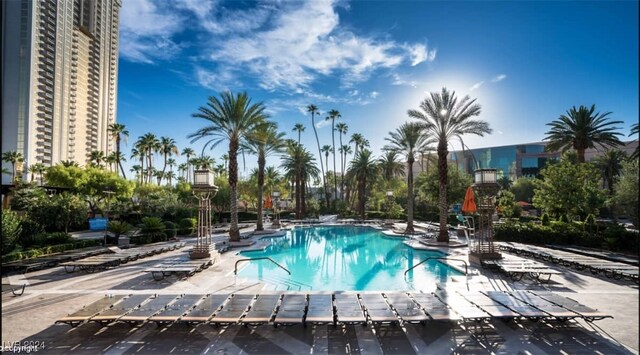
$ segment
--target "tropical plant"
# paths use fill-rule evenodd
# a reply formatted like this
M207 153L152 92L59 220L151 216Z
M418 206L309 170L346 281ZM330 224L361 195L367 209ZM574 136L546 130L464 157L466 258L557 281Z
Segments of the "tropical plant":
M439 177L439 229L438 242L449 242L447 223L447 212L448 208L447 199L447 172L448 168L447 161L449 141L454 138L459 138L465 134L472 134L483 136L492 132L487 122L479 120L472 120L471 117L478 116L481 111L480 105L476 104L475 99L471 100L469 96L465 96L462 100L458 101L454 91L449 91L444 87L440 93L432 92L420 105L420 110L408 110L408 116L421 120L425 124L424 132L437 140L438 167Z
M326 201L326 208L329 209L329 197L327 194L327 190L326 177L323 164L321 148L319 140L315 123L315 115L319 113L318 107L312 104L307 106L307 112L311 113L312 128L313 128L317 144L318 151L320 163L320 167L322 171L323 188L324 188L323 194L325 195Z
M621 211L631 218L633 223L636 228L640 227L639 218L639 168L638 159L633 159L626 162L624 162L621 173L620 178L615 185L615 193L614 200L616 205Z
M520 201L531 202L534 195L534 189L535 187L534 182L535 178L521 177L514 182L510 188L510 190L514 195L516 201Z
M335 150L336 152L335 145L335 121L342 117L339 111L333 109L328 112L329 116L324 119L326 120L330 120L332 124L332 146L333 162L334 194L334 198L338 198L337 190L336 167Z
M103 164L101 164L105 161L106 157L103 151L90 151L88 159L89 163L94 165L99 168L103 168Z
M121 160L123 156L121 153L121 140L124 138L125 145L129 136L129 132L124 124L113 123L108 126L108 131L111 135L111 137L115 140L116 154L117 160L117 164L119 167L123 177L126 178L125 172L122 165Z
M195 153L193 149L188 147L182 150L181 155L185 156L186 158L186 178L189 183L191 180L191 174L190 161L191 157L195 155Z
M519 217L521 213L521 208L516 203L515 199L515 195L511 192L507 190L503 190L500 194L498 201L498 208L505 217L510 218L515 217Z
M166 240L166 236L165 231L166 227L161 218L155 217L145 217L141 219L141 224L139 225L140 231L140 235L144 238L144 242L156 242Z
M614 196L614 186L622 171L622 163L627 160L627 156L625 152L615 149L606 150L603 155L596 157L593 161L596 167L600 170L603 182L603 187L606 186L610 196Z
M342 137L348 133L348 126L345 122L340 122L336 125L336 129L339 134L339 139L340 147L338 148L340 155L341 176L340 191L340 199L344 201L344 173L346 156L344 153L345 146L343 144Z
M623 144L617 136L621 136L621 133L615 132L618 128L613 125L624 123L621 121L609 121L609 116L612 112L601 113L599 112L594 114L596 108L594 104L589 108L581 105L579 108L573 107L567 111L566 115L561 115L558 119L546 125L551 127L543 140L549 141L545 148L546 151L563 151L573 148L577 153L579 163L585 163L585 152L587 148L604 147L615 147Z
M296 123L292 131L296 132L297 130L298 134L298 144L300 144L301 138L301 133L305 131L306 127L301 123Z
M248 133L264 122L268 117L263 103L252 104L251 100L246 92L235 95L228 91L220 94L220 99L210 96L206 106L201 106L198 112L191 115L196 118L201 118L207 121L208 125L189 135L192 143L203 138L208 139L202 150L208 147L213 148L223 141L228 141L229 169L228 180L230 188L231 212L230 241L241 241L238 226L237 194L238 174L238 166L237 157L241 142L245 140Z
M325 170L327 175L329 175L328 160L329 155L332 151L332 147L329 145L323 145L322 149L321 147L321 152L324 153L325 157Z
M263 230L263 197L265 181L265 173L266 157L271 154L276 153L280 153L285 149L284 132L278 132L277 124L273 122L266 122L259 125L252 131L247 134L247 139L246 148L249 152L258 156L258 166L257 185L258 189L257 198L257 225L256 230L260 231Z
M406 158L407 170L407 225L405 232L412 235L415 231L413 225L414 206L413 175L413 165L415 161L415 154L424 146L434 142L428 135L422 132L423 125L416 122L403 124L394 131L389 133L389 136L384 139L389 142L389 146L385 146L385 150L394 152L402 155Z
M639 133L639 127L638 123L632 124L629 136L638 135ZM635 150L630 157L632 159L637 159L640 155L640 145L638 145Z
M34 176L37 174L39 178L40 184L41 186L43 183L43 176L46 171L47 167L44 164L40 163L35 163L29 167L29 171L31 172L31 182L35 181L34 180Z
M366 197L367 185L374 180L378 170L371 151L365 149L361 149L351 162L349 171L354 175L357 182L358 202L358 209L361 219L365 219Z
M496 182L500 185L500 189L503 190L509 190L511 187L512 183L509 177L510 176L504 175L499 178L498 178Z
M72 160L63 160L59 162L61 163L60 164L65 167L70 167L74 166L75 167L79 167L79 164L76 162Z
M123 235L127 235L134 230L134 227L128 223L123 221L109 221L107 226L107 230L112 233L114 234L116 241Z
M306 214L306 184L309 179L313 178L317 179L319 176L319 170L315 164L315 160L312 154L306 150L303 146L294 142L287 146L286 152L282 157L281 167L285 170L285 178L293 182L296 208L295 213L298 219Z
M13 211L9 209L3 210L1 218L2 222L2 237L2 250L3 254L6 254L13 250L19 239L22 229L22 218L18 214Z
M2 153L2 161L10 163L12 167L12 178L11 180L14 184L17 178L17 172L16 165L23 162L24 160L22 153L21 153L14 151L9 151Z
M179 154L178 148L174 139L169 137L161 137L159 143L159 147L158 151L163 155L164 161L161 178L157 181L160 186L162 177L164 177L169 157L175 154Z

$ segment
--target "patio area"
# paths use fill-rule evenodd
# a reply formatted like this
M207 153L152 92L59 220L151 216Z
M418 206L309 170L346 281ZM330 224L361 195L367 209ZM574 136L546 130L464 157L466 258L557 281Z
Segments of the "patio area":
M185 279L172 276L156 281L144 270L164 260L183 256L194 243L194 239L185 239L186 247L93 274L67 274L61 266L9 277L12 284L23 282L28 284L24 295L16 297L5 293L2 297L2 340L6 351L12 342L20 341L20 345L38 345L48 353L199 353L212 352L237 353L369 353L374 354L387 353L402 354L425 353L594 353L619 354L638 353L638 286L629 280L615 280L593 275L588 271L581 271L549 265L563 272L552 277L550 283L540 283L530 279L514 282L508 276L485 269L470 268L468 276L457 276L437 287L451 291L502 291L525 290L551 291L615 317L588 323L582 320L550 321L516 320L507 322L499 320L459 322L430 321L425 324L381 325L334 325L283 326L276 328L268 325L250 326L233 325L217 327L204 324L195 326L173 323L165 327L159 327L152 323L144 323L133 326L122 322L103 326L98 323L89 323L73 328L55 321L109 294L158 294L259 293L273 292L273 286L234 276L233 270L239 248L217 256L213 265ZM466 257L467 247L448 250L452 257ZM432 292L436 285L424 285L424 292Z

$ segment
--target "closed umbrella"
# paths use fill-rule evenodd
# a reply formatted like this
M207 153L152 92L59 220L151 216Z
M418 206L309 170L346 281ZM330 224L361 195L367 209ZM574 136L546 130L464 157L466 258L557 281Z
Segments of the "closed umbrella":
M466 191L464 202L462 208L462 212L466 214L471 214L477 212L477 208L476 203L474 197L473 189L469 186Z
M270 195L267 195L267 197L265 201L265 206L263 206L267 209L273 208L272 207L272 201Z

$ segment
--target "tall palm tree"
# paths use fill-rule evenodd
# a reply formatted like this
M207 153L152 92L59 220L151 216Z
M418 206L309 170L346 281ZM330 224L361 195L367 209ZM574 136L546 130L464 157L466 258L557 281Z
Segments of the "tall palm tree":
M133 172L135 175L136 179L140 179L141 182L142 180L142 170L143 170L141 165L136 165L138 164L131 166L130 171Z
M440 93L432 92L420 105L420 110L408 110L409 117L421 120L425 124L424 132L437 140L438 167L439 181L439 229L438 242L449 242L447 223L447 213L448 209L447 198L447 165L448 145L450 140L455 137L459 137L465 134L472 134L483 136L492 132L487 122L479 120L472 120L471 117L478 116L481 111L480 105L476 104L475 99L471 100L469 96L465 96L462 100L458 101L454 91L449 91L444 87Z
M141 135L136 143L135 147L139 152L143 158L146 158L146 163L147 167L146 172L146 181L147 183L151 182L151 178L153 175L154 166L153 165L153 154L160 149L160 143L155 134L151 133L147 133L142 136Z
M40 163L35 163L29 167L30 172L32 173L31 178L32 183L34 179L34 174L37 174L40 182L40 186L44 185L43 184L43 176L46 171L47 167L44 164Z
M110 172L112 172L115 170L116 173L118 173L118 167L117 162L118 164L118 158L117 153L119 152L114 151L107 155L104 160Z
M548 151L556 151L560 150L565 151L571 148L575 149L577 154L579 163L585 163L585 153L586 149L598 146L603 148L620 146L623 144L617 136L621 136L622 134L614 131L620 128L613 126L624 122L620 121L609 121L609 116L612 112L600 113L601 112L594 113L596 108L594 104L589 108L581 105L579 108L573 107L567 111L566 115L561 115L558 119L547 124L551 129L545 134L547 135L543 140L549 141L545 148Z
M229 155L228 154L224 154L223 153L222 158L224 162L224 167L226 171L228 167L229 158Z
M359 133L353 133L349 142L354 144L354 158L358 153L365 145L365 143L366 139Z
M623 163L627 158L626 153L620 150L614 149L609 149L601 156L599 156L594 159L595 164L602 174L603 181L605 184L609 192L609 196L613 196L615 183L622 172Z
M186 176L186 171L188 171L188 163L182 163L177 166L177 168L179 173L181 177L185 179L186 182L187 180L185 176Z
M102 168L102 162L104 162L106 158L104 152L102 151L91 151L89 155L89 161L92 165L93 164L99 168Z
M296 210L295 209L296 218L299 219L306 214L306 182L313 177L317 179L320 171L315 164L315 157L301 145L294 142L287 145L286 153L282 157L281 167L285 170L285 178L293 182L294 186L294 190Z
M167 180L169 186L172 186L173 179L177 177L173 171L169 171L165 173L164 176Z
M64 167L79 167L79 164L76 162L72 160L63 160L59 163Z
M206 105L201 107L191 116L204 119L208 125L189 135L192 143L203 138L208 139L202 150L208 147L213 148L224 141L228 141L229 169L228 180L230 187L231 222L230 233L230 241L241 241L238 226L237 194L238 174L238 166L237 157L241 142L245 140L248 133L264 122L268 117L263 103L252 103L250 98L246 92L240 93L234 96L229 90L220 94L220 99L211 95Z
M377 172L377 166L372 156L372 152L366 149L363 149L355 156L350 165L350 173L354 175L357 182L358 200L358 209L361 219L365 219L366 193L367 184L375 179L375 176Z
M636 124L632 125L631 128L629 136L638 135L639 133L639 126L637 122ZM635 150L630 157L631 159L635 159L639 157L640 155L640 145L638 145Z
M341 161L340 165L341 167L341 183L340 196L341 200L344 200L344 166L345 162L344 159L343 144L342 137L347 134L348 130L348 126L345 122L340 122L336 125L336 129L339 134L339 141L340 145L339 150Z
M332 126L332 148L333 160L334 192L334 199L337 199L338 196L337 191L337 178L336 171L337 173L336 164L335 153L336 149L335 148L335 121L342 117L339 111L333 109L328 112L329 116L324 119L327 120L331 120Z
M145 173L144 166L144 161L145 155L143 151L142 150L143 148L140 141L137 141L131 151L131 159L139 158L140 162L139 168L140 169L135 171L136 175L140 180L140 181L141 186L144 182L144 178L143 178Z
M319 113L318 107L312 104L307 106L307 110L311 115L312 125L317 143L318 153L319 154L320 166L322 173L323 186L324 190L323 192L325 196L326 200L326 208L329 209L329 197L327 194L327 190L326 177L323 164L322 158L322 154L319 140L315 123L315 115Z
M259 125L252 131L247 134L247 141L245 147L249 152L258 156L258 168L257 183L258 187L257 200L257 224L256 231L263 231L263 196L265 181L265 173L266 157L271 154L276 153L281 153L285 147L284 132L278 132L278 125L274 122L266 122Z
M172 173L173 171L173 167L176 166L177 163L175 159L173 158L169 158L167 161L167 165L169 166L169 169Z
M405 165L398 160L399 156L398 152L394 150L385 150L384 155L379 158L378 162L382 175L385 180L390 180L397 176L405 177Z
M159 143L159 152L163 155L164 161L163 170L162 168L163 177L166 170L167 163L168 157L169 157L175 154L177 155L179 151L177 146L175 140L169 137L161 137ZM160 186L161 182L159 179L158 183Z
M186 156L186 168L187 166L186 172L186 176L187 182L190 182L191 180L190 157L195 155L195 153L193 149L188 147L182 150L181 155Z
M115 123L108 125L108 131L115 140L116 150L117 155L118 159L122 158L121 151L121 140L124 138L125 145L129 136L129 132L124 124ZM126 179L125 171L120 160L118 160L117 163L118 167L119 167L123 177Z
M298 133L298 144L300 144L301 138L301 133L305 131L306 127L301 123L296 123L293 128L292 131L297 131Z
M403 124L393 132L389 132L389 137L385 138L390 144L384 148L387 150L393 151L406 157L407 171L407 225L405 233L412 234L415 232L413 225L413 207L414 203L413 184L413 165L415 161L415 156L417 152L421 150L424 146L434 142L429 136L422 131L424 125L417 122L412 122Z
M325 157L325 168L327 176L329 175L328 164L328 157L329 155L332 151L332 147L329 145L323 145L321 149L321 152L324 153Z

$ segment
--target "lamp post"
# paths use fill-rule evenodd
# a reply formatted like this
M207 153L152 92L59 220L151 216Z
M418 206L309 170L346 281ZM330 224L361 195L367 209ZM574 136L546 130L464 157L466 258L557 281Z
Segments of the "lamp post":
M502 258L500 253L496 251L493 241L493 223L492 219L495 209L494 204L496 195L500 189L497 179L497 169L476 169L474 172L474 184L472 185L475 195L479 217L479 223L477 228L475 241L471 248L469 256L470 262L481 265L483 260L493 260Z
M190 259L195 259L210 258L211 254L211 204L210 200L217 193L218 188L214 183L214 175L210 170L205 169L194 170L194 182L192 186L192 193L197 198L199 203L198 214L198 219L196 239L196 244L190 254Z
M280 193L278 190L274 190L273 192L272 190L272 195L274 211L274 220L272 223L272 227L280 228L280 224L278 212L278 206L280 198Z
M386 191L387 203L387 208L388 218L390 218L391 206L394 196L394 194L392 190L388 190Z
M105 216L104 216L106 220L105 223L104 246L106 247L107 243L108 231L108 223L109 221L108 217L108 213L110 209L110 201L111 195L115 194L115 192L110 190L106 190L102 193L106 195L107 203L107 208L103 211L105 212Z

